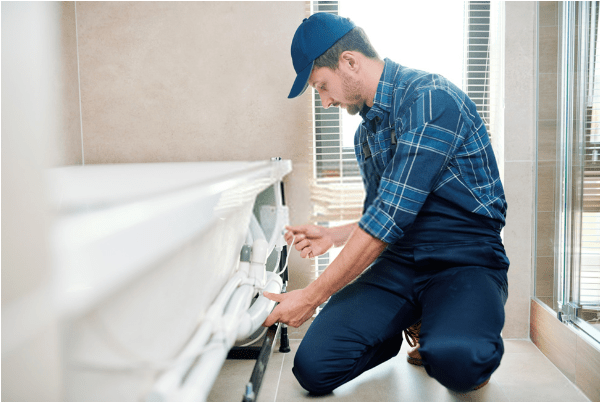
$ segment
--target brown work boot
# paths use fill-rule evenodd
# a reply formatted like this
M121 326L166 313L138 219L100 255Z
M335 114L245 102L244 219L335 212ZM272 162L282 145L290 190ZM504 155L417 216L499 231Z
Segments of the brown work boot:
M407 342L411 348L407 351L407 361L412 364L418 366L422 366L422 359L418 349L420 347L419 340L419 336L421 325L421 321L419 321L404 331L404 335Z
M480 389L489 383L490 379L489 377L488 379L479 385L473 388L473 390L478 390Z

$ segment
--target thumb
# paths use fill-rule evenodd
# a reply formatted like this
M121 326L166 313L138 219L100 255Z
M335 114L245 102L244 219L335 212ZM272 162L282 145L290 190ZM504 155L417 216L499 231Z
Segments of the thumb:
M284 298L282 294L277 294L265 291L264 290L263 295L266 297L271 300L276 302L280 302L284 300Z

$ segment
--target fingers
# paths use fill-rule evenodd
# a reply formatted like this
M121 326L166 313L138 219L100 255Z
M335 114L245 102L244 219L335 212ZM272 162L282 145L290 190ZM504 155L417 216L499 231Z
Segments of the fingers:
M302 240L307 239L306 238L305 234L301 233L295 234L291 232L287 232L284 236L284 238L286 242L289 246L292 242L295 244Z
M293 242L295 244L302 240L306 239L306 234L302 231L298 230L299 226L295 228L288 227L285 229L289 230L285 233L284 238L287 244L289 245Z
M281 313L280 306L277 306L271 313L263 323L262 326L269 327L275 323L280 322L292 327L297 328L299 327L310 318L311 318L317 310L310 312L298 319L288 319L280 318L283 314Z
M295 247L297 251L301 251L305 248L309 246L310 244L309 240L305 239L299 242L295 243Z
M278 321L278 316L277 311L276 313L277 307L276 309L272 311L263 323L262 325L265 327L269 327Z
M291 246L293 245L297 251L300 251L300 256L303 258L309 257L310 258L314 258L314 253L311 246L311 239L307 235L307 233L310 229L311 225L302 225L298 226L285 226L288 231L284 236L286 243Z
M309 247L302 249L302 251L300 251L300 254L301 258L314 258L314 255L311 248Z

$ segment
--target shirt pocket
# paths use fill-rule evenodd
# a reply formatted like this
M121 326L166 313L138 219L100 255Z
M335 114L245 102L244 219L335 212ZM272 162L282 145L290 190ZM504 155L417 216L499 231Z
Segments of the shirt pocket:
M396 132L393 127L389 127L378 132L376 136L373 137L373 145L372 147L376 152L372 154L375 156L377 165L381 167L382 171L388 165L393 158L395 153L397 141L396 136Z

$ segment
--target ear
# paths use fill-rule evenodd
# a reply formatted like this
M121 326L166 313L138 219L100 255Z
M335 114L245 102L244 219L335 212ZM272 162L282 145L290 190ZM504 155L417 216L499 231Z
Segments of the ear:
M356 52L352 51L344 51L340 56L340 67L344 66L343 67L351 70L352 71L357 71L359 67L359 58Z

